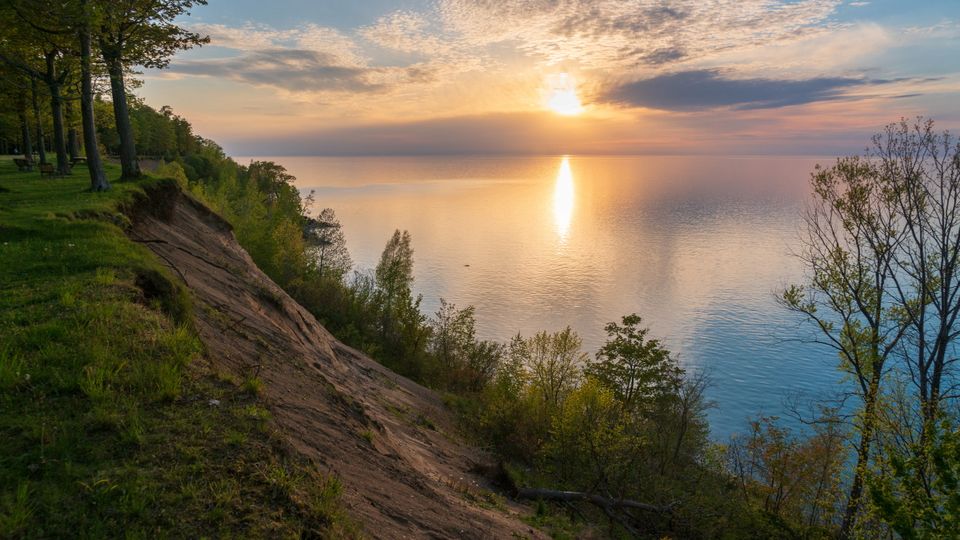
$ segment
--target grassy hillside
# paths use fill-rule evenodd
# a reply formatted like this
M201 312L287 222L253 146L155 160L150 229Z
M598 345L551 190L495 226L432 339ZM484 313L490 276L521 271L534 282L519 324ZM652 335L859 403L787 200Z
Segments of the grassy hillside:
M355 533L339 506L340 484L290 455L272 431L269 412L258 402L257 387L243 388L212 371L191 323L190 296L147 249L129 240L122 231L145 183L114 184L114 190L103 194L87 193L86 171L79 167L72 178L40 178L38 173L18 173L9 159L0 161L0 537L69 537L338 536Z

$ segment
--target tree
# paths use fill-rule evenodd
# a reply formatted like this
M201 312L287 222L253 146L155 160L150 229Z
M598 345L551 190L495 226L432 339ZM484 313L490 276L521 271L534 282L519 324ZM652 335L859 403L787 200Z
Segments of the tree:
M413 281L413 252L410 235L408 231L395 230L385 247L375 271L375 275L378 287L385 293L386 299L389 304L404 291L410 289Z
M628 408L633 408L641 402L649 402L665 396L676 396L682 383L683 371L657 339L646 340L648 329L640 327L642 320L637 314L622 317L622 326L612 321L604 327L609 338L596 354L597 361L586 368L585 372L615 393L620 401Z
M891 301L901 308L908 323L908 331L902 348L904 367L917 392L917 410L921 411L917 449L922 453L929 431L941 416L943 399L957 397L945 386L953 359L955 344L960 333L957 322L960 315L960 142L948 133L935 133L933 120L918 119L912 126L905 121L889 125L883 133L874 137L872 156L879 173L894 194L897 212L902 216L905 237L894 254L890 278L895 285Z
M840 477L844 466L843 438L835 423L818 424L816 433L806 437L796 437L787 429L778 425L776 417L762 417L750 423L750 430L747 434L735 436L726 449L727 470L733 479L744 502L757 512L760 522L756 527L759 536L774 537L827 537L835 522L836 503L841 493Z
M522 348L525 364L530 373L530 381L533 388L540 396L544 404L549 408L555 410L559 408L570 391L575 388L580 379L582 367L587 363L587 355L581 349L582 339L568 326L564 330L553 333L542 331L526 340Z
M7 105L13 107L19 129L20 149L28 163L33 161L33 146L31 138L31 129L28 115L27 94L26 90L30 83L30 79L18 71L5 64L0 63L0 92L3 96Z
M857 461L841 528L841 537L849 537L861 509L864 485L880 415L879 407L887 364L906 331L907 325L902 308L886 301L893 297L894 284L890 275L895 253L905 234L901 217L896 210L894 190L869 159L857 157L840 158L829 170L817 167L811 179L815 197L805 216L804 248L800 256L809 273L806 286L792 286L785 290L781 298L783 305L811 320L821 337L818 341L834 349L840 357L840 367L855 381L854 392L862 407L855 426L859 439L856 450Z
M873 145L863 157L841 158L831 169L816 168L812 182L816 199L806 218L805 248L801 256L810 272L808 285L786 289L782 303L814 322L822 341L838 351L842 369L850 375L862 407L855 426L858 438L857 463L840 534L849 537L861 506L865 478L873 456L872 447L881 435L900 446L909 446L922 464L930 429L943 411L943 401L958 396L945 387L960 331L960 146L949 133L936 134L932 121L919 119L912 126L905 121L890 125L873 139ZM900 392L893 384L907 378L913 386L912 398L896 396L901 405L898 414L884 414L885 392ZM935 479L919 467L919 480L928 487ZM881 417L896 418L896 422L881 427Z
M24 73L28 76L45 84L49 93L54 132L54 145L57 157L57 171L61 176L70 174L63 115L63 89L72 73L72 67L66 54L66 38L71 35L71 29L63 24L65 15L56 12L55 8L64 6L55 6L46 1L22 5L20 0L8 0L5 5L6 9L0 14L0 22L4 28L0 50L0 60ZM41 150L41 163L45 156ZM42 148L42 135L39 142Z
M429 351L439 365L440 382L444 388L451 390L464 390L478 392L492 379L504 356L504 345L495 342L478 340L476 336L475 308L471 306L461 309L441 298L440 307L429 322L431 329Z
M81 72L81 111L85 154L91 182L91 191L101 191L109 189L110 185L106 178L101 159L97 137L94 103L92 64L93 58L91 50L92 30L94 15L89 0L80 0L80 15L79 32Z
M186 13L195 5L206 5L206 0L98 0L105 9L101 27L97 34L100 50L109 74L116 126L120 141L120 156L123 179L139 178L140 172L127 101L125 74L127 69L133 66L156 68L166 67L175 52L208 43L210 39L186 30L173 22L177 17Z
M32 66L26 58L3 57L35 80L43 80L46 84L50 95L53 120L58 171L61 175L70 173L64 129L63 107L66 99L63 92L72 68L67 65L72 57L80 57L81 109L84 143L92 190L99 191L109 188L100 158L96 132L93 103L93 83L91 41L91 30L97 15L89 0L74 0L69 2L33 1L25 4L19 0L7 0L19 24L30 30L19 39L32 41L40 48L44 61L44 70L40 71ZM76 134L71 132L70 157L76 157ZM42 162L44 160L42 133L37 110ZM36 110L36 90L34 86L34 105Z
M410 233L396 230L387 243L375 271L375 278L380 306L380 337L384 347L384 352L392 358L397 368L403 370L406 375L421 379L423 366L422 359L429 335L430 329L420 311L421 295L413 296L412 288L413 280L413 252Z
M336 280L341 280L352 267L352 262L347 247L342 227L332 208L324 208L316 218L306 217L304 227L304 235L308 244L314 252L317 269L321 277L330 277Z
M431 351L438 360L442 369L449 373L454 371L456 367L465 364L471 348L475 342L475 322L473 305L458 311L455 305L441 298L440 307L431 321L432 332L430 346Z

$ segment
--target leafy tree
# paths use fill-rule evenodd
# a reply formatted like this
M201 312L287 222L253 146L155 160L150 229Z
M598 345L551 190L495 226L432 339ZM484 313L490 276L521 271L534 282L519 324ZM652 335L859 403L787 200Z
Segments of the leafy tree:
M23 29L19 38L26 48L20 51L27 56L17 59L15 53L0 56L35 80L43 80L50 94L58 172L63 175L70 172L67 143L64 136L64 105L67 99L65 95L66 83L72 72L71 59L78 56L80 62L81 110L88 170L91 178L91 190L98 191L109 188L101 162L96 134L93 101L93 58L91 49L92 29L99 15L89 0L73 0L68 2L7 0L11 12L17 16L11 21ZM42 55L44 68L40 70L28 60L31 50ZM76 133L71 127L70 158L76 157ZM41 150L41 162L46 157ZM40 137L41 149L43 144L41 130Z
M648 329L640 327L642 320L637 314L622 317L622 325L612 322L606 325L605 330L609 338L596 354L597 361L588 366L585 371L589 375L614 392L619 400L628 408L633 408L643 402L650 402L660 398L676 395L681 385L683 372L667 350L656 340L647 340Z
M83 136L87 165L91 180L91 190L98 191L109 189L109 185L102 164L97 137L94 101L92 65L93 57L91 50L93 21L96 15L92 10L89 0L80 0L79 41L80 45L81 81L81 112L83 127Z
M342 279L351 268L352 264L342 227L332 208L324 208L316 218L305 218L304 235L313 252L318 271L321 277L330 277L338 281Z
M37 141L37 147L40 163L46 163L46 146L44 132L44 124L40 106L40 94L39 85L36 78L31 76L30 79L31 101L32 106L36 123Z
M98 0L105 8L101 27L98 33L99 47L109 74L116 126L120 143L120 156L123 178L135 178L141 175L137 159L137 154L127 102L125 71L132 66L142 66L150 68L165 68L175 52L208 43L210 39L186 30L172 22L178 17L188 12L194 5L206 5L206 0Z
M410 234L406 231L396 230L388 241L385 247L375 271L375 278L380 306L380 336L384 353L390 355L395 366L409 376L423 380L423 360L430 329L426 322L426 318L420 311L422 295L413 296L412 288L413 280L413 251Z
M727 448L727 467L736 483L743 501L755 512L758 518L755 528L767 537L829 537L834 525L842 488L840 481L845 459L843 435L834 421L820 424L816 432L808 437L796 437L787 429L779 425L776 417L763 417L750 423L748 434L735 436Z
M454 305L441 298L439 308L431 322L432 332L430 346L431 352L438 360L442 369L449 373L454 371L456 367L465 364L470 350L476 341L475 332L474 308L470 306L459 311Z
M413 278L413 250L411 246L411 238L408 231L395 230L385 247L375 272L376 281L378 286L385 293L388 304L412 286Z
M932 121L919 119L912 125L903 120L873 138L873 144L863 157L844 157L829 169L816 168L812 183L816 199L806 218L805 248L801 256L811 274L805 287L790 287L783 295L784 305L812 320L822 342L837 350L843 370L850 376L862 408L856 422L857 461L840 535L850 536L862 505L865 478L878 440L903 448L905 442L922 460L929 428L940 415L949 392L944 392L944 381L948 380L960 322L960 160L960 145L952 135L935 133ZM909 380L914 388L912 401L898 398L900 411L883 411L885 398L899 378ZM923 483L934 482L920 468ZM896 422L882 424L883 417L897 418Z
M27 161L33 162L33 146L31 138L31 128L28 116L27 89L31 80L19 71L3 63L0 63L0 93L3 97L3 103L6 113L12 109L15 115L19 130L20 150Z
M890 302L899 307L908 322L908 330L901 350L904 367L916 389L916 409L922 413L913 424L919 432L917 451L924 452L929 430L942 415L944 399L950 395L945 389L950 378L960 322L960 141L948 133L936 133L932 120L919 119L911 125L905 121L889 125L883 133L875 136L871 157L880 176L893 194L897 211L902 220L905 236L894 253L890 279L895 285Z
M820 333L821 341L838 352L841 367L854 381L854 389L862 407L857 423L857 461L841 528L841 536L849 537L860 513L866 473L871 459L880 416L880 405L887 364L907 330L907 322L900 307L887 301L893 297L894 284L890 273L897 248L905 238L902 217L898 214L893 191L870 160L858 157L840 158L830 169L817 168L812 177L815 198L805 217L806 227L803 252L800 256L810 273L807 285L789 287L782 295L783 305L809 319Z
M441 306L430 321L431 333L429 351L438 364L439 374L439 382L442 387L452 390L480 391L492 378L504 355L504 346L495 342L478 340L476 337L474 307L470 306L458 310L455 305L441 299Z
M575 388L581 378L581 370L587 361L587 354L581 351L582 339L568 326L563 330L552 334L544 331L538 333L526 341L524 349L526 356L524 360L527 368L530 372L531 385L549 408L558 409L570 391Z
M631 415L613 390L594 379L589 378L570 393L562 409L551 421L551 438L544 450L551 476L561 481L566 488L602 494L615 498L626 498L636 495L635 482L637 469L646 452L647 442L640 417Z
M20 1L8 0L0 11L0 25L3 29L0 35L0 60L30 77L45 84L49 93L54 132L54 145L57 156L57 172L62 175L71 174L67 153L63 111L64 99L64 88L73 71L67 51L67 39L71 32L71 28L61 25L63 14L57 14L53 1L31 2L29 6ZM41 151L41 162L45 162L45 156ZM39 141L42 147L42 136ZM54 17L48 21L48 16Z

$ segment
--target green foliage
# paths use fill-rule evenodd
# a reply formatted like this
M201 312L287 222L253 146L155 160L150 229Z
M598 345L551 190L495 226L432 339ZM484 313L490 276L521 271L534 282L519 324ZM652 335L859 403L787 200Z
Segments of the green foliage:
M764 418L751 422L749 434L734 437L726 450L726 466L739 487L737 495L752 512L754 527L770 537L781 536L812 538L830 538L837 520L839 508L837 502L842 499L841 474L845 465L846 456L843 435L834 423L826 423L810 436L798 437L777 424L777 418Z
M812 323L821 341L836 351L858 405L855 428L857 454L840 534L848 537L862 518L872 519L862 502L867 473L883 455L904 451L908 441L929 441L931 428L954 398L947 389L958 335L954 328L960 308L960 262L955 241L960 230L960 144L954 135L934 131L932 121L919 118L913 124L901 119L874 137L864 156L842 157L830 168L816 167L810 182L815 196L805 216L806 226L801 257L808 271L809 283L785 289L780 301ZM922 466L926 459L924 444L910 448ZM897 383L909 379L914 389L903 393Z
M642 320L637 314L622 317L622 326L615 323L609 323L605 328L608 335L608 340L597 353L597 361L584 370L607 388L616 393L618 399L628 408L641 406L645 403L674 396L678 391L682 381L682 371L666 349L656 340L645 340L648 330L640 327Z
M233 225L238 240L261 269L281 286L288 286L296 279L301 279L312 272L313 263L309 256L303 235L304 207L298 191L291 183L292 177L280 166L270 162L253 162L246 166L240 166L224 156L221 148L205 140L199 146L199 153L186 156L183 167L195 195L217 211Z
M472 306L458 310L455 305L441 299L441 306L429 322L431 329L429 351L436 364L437 373L434 378L441 387L462 392L479 392L489 383L504 355L504 346L498 343L478 340L476 336L474 310Z
M413 251L409 232L396 230L387 242L374 275L375 288L373 298L378 306L379 323L378 328L381 356L387 365L403 374L422 381L428 377L430 369L426 361L426 349L430 333L426 318L420 311L422 296L413 297Z
M568 326L564 330L554 333L540 332L526 341L524 345L515 347L511 352L519 354L530 373L530 383L533 391L539 394L544 404L554 410L559 409L570 392L576 387L581 377L581 370L587 362L587 354L581 351L582 339Z
M570 394L562 410L552 418L550 441L545 446L543 454L552 477L577 490L594 488L598 492L619 495L628 493L634 470L646 444L646 438L642 424L642 418L628 414L624 403L609 389L594 379L588 379Z
M340 223L335 214L334 210L330 208L324 208L316 218L306 217L304 227L304 236L315 261L317 270L321 277L340 281L352 269L352 262L348 253L344 234Z
M887 472L874 472L869 481L871 498L879 516L905 540L947 538L960 532L960 432L948 421L943 421L929 429L930 438L922 450L916 447L908 455L896 454L887 457Z

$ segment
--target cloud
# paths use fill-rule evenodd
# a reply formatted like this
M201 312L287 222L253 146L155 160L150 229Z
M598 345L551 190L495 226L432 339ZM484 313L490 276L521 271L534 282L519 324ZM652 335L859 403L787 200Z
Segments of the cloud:
M220 24L197 23L188 25L191 30L202 35L210 35L212 46L247 52L257 52L265 49L286 48L301 49L325 53L336 57L340 64L358 66L366 64L367 60L354 40L339 30L314 24L307 24L294 28L280 30L264 25L248 23L238 27L232 27Z
M249 52L237 57L181 61L172 64L169 70L174 73L224 78L255 85L269 86L295 92L350 92L363 93L381 91L391 85L401 82L428 80L431 76L429 71L417 66L398 68L376 68L345 65L340 58L330 53L310 50L273 48L255 52Z
M718 0L711 2L696 0L678 0L667 7L638 2L603 0L523 0L512 2L493 0L440 0L438 8L445 25L476 46L504 43L514 44L520 50L551 65L573 63L585 69L630 68L681 60L696 60L718 52L753 48L766 44L799 37L831 25L829 19L841 0L800 0L789 2L765 0Z
M309 24L283 30L251 23L238 27L196 23L191 30L211 35L212 45L232 51L223 57L180 60L171 68L171 74L215 76L249 84L270 86L297 93L300 99L312 93L322 100L325 92L387 93L417 100L439 87L478 83L500 97L496 101L504 102L512 90L503 91L523 72L542 75L561 70L572 71L595 88L608 84L609 74L638 78L682 65L690 69L705 69L704 58L796 40L824 30L840 0L716 0L708 6L699 0L677 0L669 6L622 0L438 0L423 12L404 10L387 13L368 26L344 30ZM499 110L518 109L516 103ZM537 107L531 99L525 106ZM472 72L480 76L461 77ZM424 103L436 103L426 96Z
M448 49L448 45L435 33L431 33L430 28L431 24L428 18L423 14L406 11L400 11L381 18L374 24L360 29L359 34L369 41L383 47L409 53L427 53L436 54Z
M725 78L719 70L693 70L667 74L625 83L610 89L600 96L600 100L624 105L676 111L686 111L728 107L742 110L751 109L765 109L839 99L844 97L844 91L852 87L889 82L846 77L822 77L798 80L785 80L758 78L746 79Z

